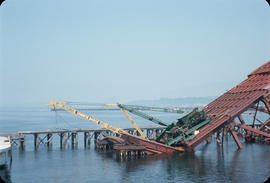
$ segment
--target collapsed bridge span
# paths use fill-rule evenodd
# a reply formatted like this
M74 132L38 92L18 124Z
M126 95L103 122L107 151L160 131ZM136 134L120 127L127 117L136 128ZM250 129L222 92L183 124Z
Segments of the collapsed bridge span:
M264 143L270 143L270 83L270 61L248 75L248 78L235 87L228 91L200 110L196 108L176 122L168 123L141 112L140 110L156 110L166 112L184 113L180 110L174 110L163 108L116 104L109 104L114 106L118 106L132 123L139 133L136 135L132 135L121 129L111 125L92 116L82 112L72 107L68 106L69 102L61 102L53 101L49 104L54 111L57 106L79 117L92 122L118 135L122 138L121 142L113 143L113 147L120 151L125 151L129 148L135 151L143 151L150 154L160 154L165 153L170 154L174 152L182 152L186 150L195 150L196 147L215 133L218 139L221 130L226 131L231 133L239 149L243 147L238 137L240 134L247 141L258 141ZM127 111L136 115L165 127L162 133L155 139L148 139L137 125L127 113ZM110 137L100 142L101 147L116 140ZM250 123L242 116L247 113L254 113ZM263 121L258 119L259 111L267 115L267 119ZM256 128L259 121L260 126L257 130Z
M205 112L212 120L211 122L200 129L200 133L193 139L186 143L187 147L193 149L213 134L218 131L222 128L227 128L232 129L236 126L240 127L244 127L246 122L243 119L241 114L251 108L255 111L254 117L252 123L253 128L255 122L257 113L259 109L270 115L270 90L270 62L268 62L260 67L250 74L249 74L247 79L242 82L238 85L222 95L206 106L203 109ZM262 123L262 128L256 131L245 128L246 132L244 135L246 137L250 136L253 138L263 137L261 139L266 142L269 138L269 119L263 125ZM237 117L242 125L238 125L234 123ZM238 139L235 140L239 148L243 148L242 147ZM264 133L259 133L261 131Z

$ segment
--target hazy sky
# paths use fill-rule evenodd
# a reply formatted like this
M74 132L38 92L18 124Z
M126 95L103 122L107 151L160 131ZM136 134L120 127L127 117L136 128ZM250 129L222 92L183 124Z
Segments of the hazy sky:
M264 0L172 0L163 1L153 0L94 0L77 1L57 0L6 0L0 8L0 102L4 104L16 104L47 103L51 100L63 100L97 102L125 102L140 99L158 99L162 97L173 98L191 96L216 96L221 94L246 78L249 73L270 59L270 8Z

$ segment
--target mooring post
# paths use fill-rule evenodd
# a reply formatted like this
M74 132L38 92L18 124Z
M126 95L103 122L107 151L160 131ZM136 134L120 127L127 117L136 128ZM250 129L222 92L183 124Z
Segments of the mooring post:
M36 150L38 149L39 145L39 135L35 133L34 136L34 146Z
M60 146L61 148L65 148L66 142L66 133L60 133Z
M48 133L47 136L47 146L52 146L52 137L53 137L52 133Z

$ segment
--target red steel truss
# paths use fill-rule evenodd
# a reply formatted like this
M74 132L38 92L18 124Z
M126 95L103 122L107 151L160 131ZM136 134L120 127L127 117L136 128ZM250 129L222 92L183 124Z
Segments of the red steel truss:
M203 109L207 114L213 121L203 127L199 131L200 133L196 136L192 140L187 142L186 145L188 148L193 149L216 132L221 130L223 128L228 128L236 142L239 148L243 148L236 134L233 129L236 127L241 128L245 130L247 135L251 134L256 137L266 141L269 140L269 130L270 120L268 120L264 123L260 129L256 129L249 127L245 126L245 121L242 119L241 114L251 108L255 110L255 114L252 127L254 127L254 123L256 119L257 111L262 111L270 115L270 61L269 61L248 75L248 78L235 87L230 90L219 97L209 104ZM237 117L240 121L242 125L238 125L234 122ZM259 102L265 105L263 106L259 106Z

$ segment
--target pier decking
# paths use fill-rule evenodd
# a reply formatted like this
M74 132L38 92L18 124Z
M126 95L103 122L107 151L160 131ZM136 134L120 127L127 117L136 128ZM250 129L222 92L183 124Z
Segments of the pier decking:
M77 147L79 142L78 133L82 133L84 137L83 139L83 143L85 147L90 147L92 139L95 143L98 137L101 133L105 133L111 135L117 136L118 135L106 129L102 128L76 128L74 129L49 129L45 130L27 131L21 131L9 133L0 133L0 136L10 137L11 145L17 145L20 149L24 150L26 145L26 136L33 136L33 144L35 149L38 149L41 144L46 145L51 148L53 144L53 139L58 138L60 144L60 148L65 148L66 145L69 139L71 143L72 147ZM161 134L165 127L159 126L149 126L140 128L148 139L154 139ZM137 136L139 136L139 132L134 128L124 128L123 130L127 131L130 134ZM255 124L255 129L259 129L261 125L259 124ZM246 126L251 126L250 124Z

